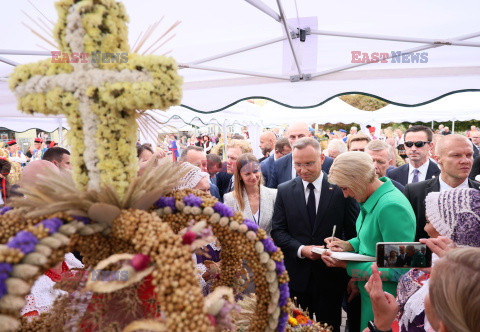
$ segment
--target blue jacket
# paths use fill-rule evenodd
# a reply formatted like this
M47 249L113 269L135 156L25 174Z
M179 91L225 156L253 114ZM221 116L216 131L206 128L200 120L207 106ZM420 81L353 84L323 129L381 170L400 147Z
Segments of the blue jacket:
M405 164L390 171L387 170L387 172L386 176L389 178L398 182L404 186L406 186L408 183L409 164ZM438 177L440 174L440 170L438 166L433 162L430 161L425 180L429 180L433 177Z
M264 180L264 184L266 187L270 187L269 184L271 181L271 173L272 175L275 160L274 159L274 154L273 154L267 158L260 163L261 167L262 175Z

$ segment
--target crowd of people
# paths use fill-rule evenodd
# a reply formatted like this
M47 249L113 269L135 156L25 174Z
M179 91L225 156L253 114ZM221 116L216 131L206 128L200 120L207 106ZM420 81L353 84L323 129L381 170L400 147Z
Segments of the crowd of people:
M225 140L219 134L176 138L173 134L166 136L161 147L153 147L148 144L137 144L139 176L150 169L152 163L171 154L172 159L190 169L177 188L198 189L209 193L265 230L282 250L290 280L289 284L291 297L303 308L338 332L342 322L341 309L347 311L347 331L359 331L369 327L371 331L389 331L393 327L403 331L478 331L480 318L480 248L480 183L474 180L479 173L480 132L474 127L464 135L452 134L447 127L440 127L435 133L426 126L411 126L405 132L388 128L375 135L376 129L370 126L365 134L357 129L330 131L315 135L306 123L293 123L284 132L264 130L257 143L250 141L247 135L233 135ZM52 167L58 170L71 170L68 150L54 146L46 149L41 141L37 142L30 161L15 146L17 142L7 142L8 155L0 161L2 179L6 179L13 163L25 164L23 182L32 178L28 175L44 167ZM418 269L411 266L426 266L420 261L425 252L409 244L384 253L385 269L369 262L343 261L331 257L333 251L345 251L375 257L377 242L415 242L425 243L433 252L433 268ZM203 259L197 257L196 261L204 287L210 280ZM219 262L221 249L215 242L208 247L213 262ZM252 144L257 144L263 155L260 159L253 154ZM314 249L322 246L331 249L319 255ZM223 144L222 157L215 152L215 145ZM9 188L10 195L16 195L15 184Z

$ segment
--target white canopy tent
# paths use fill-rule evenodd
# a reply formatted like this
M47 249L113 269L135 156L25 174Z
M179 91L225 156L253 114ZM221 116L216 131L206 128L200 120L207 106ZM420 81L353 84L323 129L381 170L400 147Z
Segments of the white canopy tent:
M130 18L129 33L130 45L134 42L147 25L156 21L164 14L166 18L152 37L152 42L177 19L183 22L175 30L176 36L156 53L161 54L170 50L182 68L181 73L185 80L183 105L202 111L218 110L244 99L261 96L293 107L315 106L336 95L344 93L363 93L381 97L391 102L407 105L422 103L455 91L480 90L480 28L478 21L480 2L476 0L445 0L419 2L415 0L388 3L378 0L363 2L348 0L338 2L311 0L294 1L276 0L211 0L207 3L199 1L152 1L123 0ZM38 60L45 57L21 55L26 50L36 50L48 54L35 44L46 45L20 23L29 20L21 13L22 9L34 17L40 15L26 2L17 1L9 3L9 8L0 14L0 29L10 32L2 35L0 57L10 63L24 63ZM351 52L367 53L370 58L374 52L389 54L402 51L423 54L424 61L412 63L412 56L399 56L400 63L355 63ZM37 0L34 5L46 16L56 22L57 16L51 0ZM3 62L0 67L0 75L6 75L13 69ZM305 42L299 42L298 27L308 32ZM290 41L296 53L294 58ZM290 33L284 34L285 25ZM140 53L152 43L148 42ZM0 89L7 89L3 82Z

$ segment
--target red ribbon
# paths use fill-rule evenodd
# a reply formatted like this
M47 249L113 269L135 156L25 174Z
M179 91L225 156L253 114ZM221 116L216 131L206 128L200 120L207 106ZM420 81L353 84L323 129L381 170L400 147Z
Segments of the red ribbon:
M176 161L176 158L175 151L179 150L176 148L169 148L169 151L172 151L173 159L173 161Z

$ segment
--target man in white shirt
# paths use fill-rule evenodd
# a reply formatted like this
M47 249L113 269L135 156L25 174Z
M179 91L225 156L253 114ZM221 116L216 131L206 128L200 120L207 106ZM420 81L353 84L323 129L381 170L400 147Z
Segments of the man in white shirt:
M417 125L409 128L405 133L405 142L404 142L406 153L409 159L409 163L393 169L387 172L387 177L396 181L405 186L410 183L416 183L436 177L440 174L440 170L436 164L429 159L431 149L433 145L433 133L428 127Z
M473 163L473 148L471 142L465 137L460 135L452 134L443 137L437 143L435 152L441 172L439 176L423 182L408 184L405 188L404 192L407 198L411 203L416 215L417 222L416 241L420 238L429 237L424 230L426 221L425 212L425 197L431 192L438 192L452 189L453 188L471 188L480 189L480 183L468 179Z
M315 246L325 245L324 239L332 236L332 231L336 224L336 236L348 239L355 233L355 223L358 211L356 202L349 198L344 198L342 191L337 186L329 184L327 180L327 175L322 172L323 158L319 142L312 138L299 138L294 144L292 154L294 162L294 167L299 176L279 185L272 220L272 230L271 234L275 244L281 248L285 256L285 265L289 273L290 281L289 285L291 298L296 297L299 304L302 308L309 308L310 314L315 314L317 320L328 323L334 327L334 331L339 331L341 320L341 303L348 280L344 270L334 269L330 270L321 260L321 256L312 251Z

